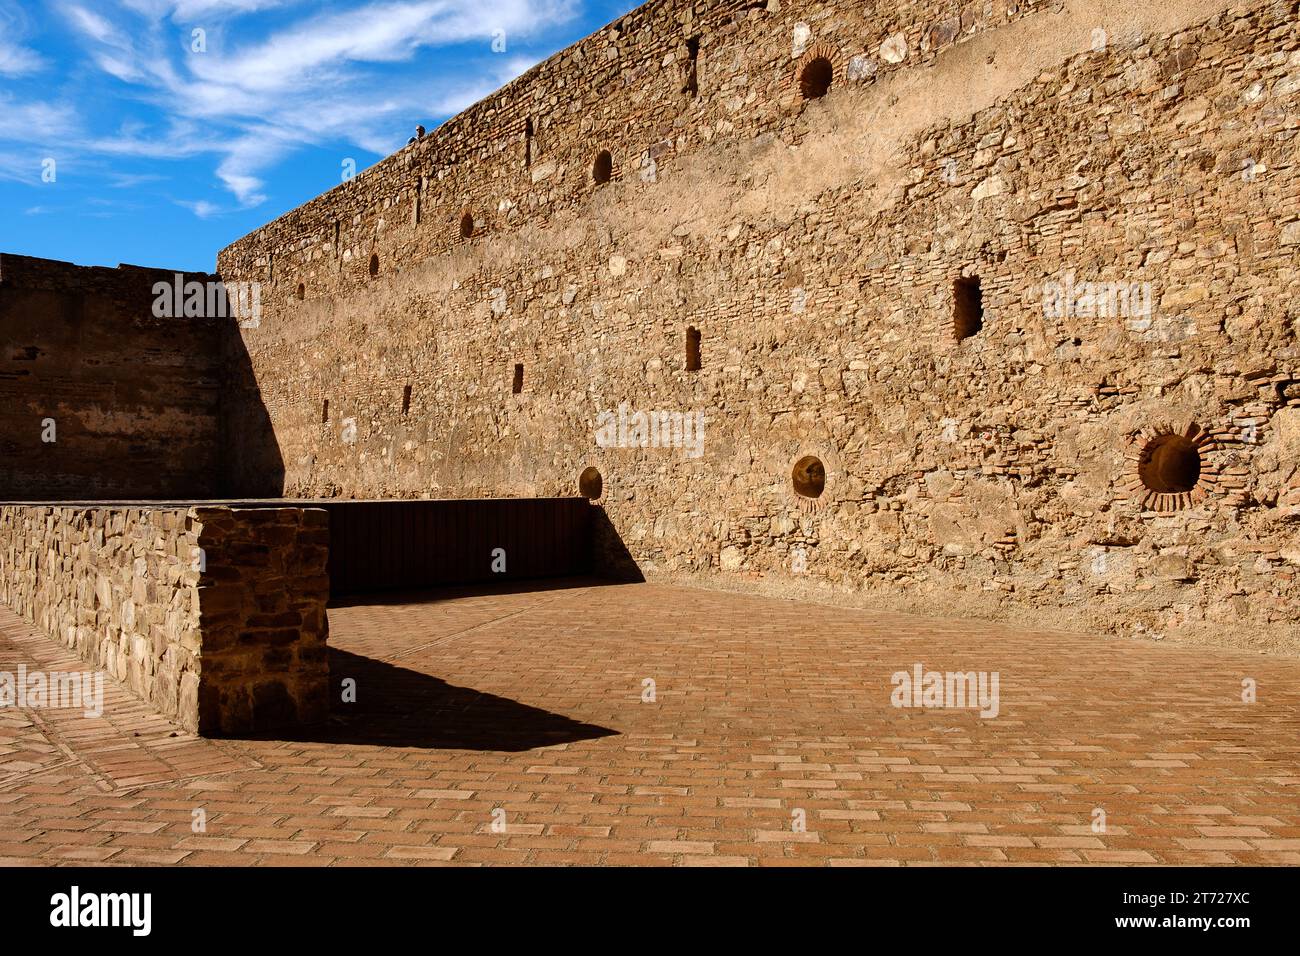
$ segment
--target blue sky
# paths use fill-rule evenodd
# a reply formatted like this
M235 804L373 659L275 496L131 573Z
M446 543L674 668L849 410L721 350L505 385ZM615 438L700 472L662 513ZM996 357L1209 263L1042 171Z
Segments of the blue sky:
M358 171L405 145L418 122L430 129L542 60L635 7L636 0L65 0L0 0L0 251L98 265L131 264L211 271L219 248L340 182L345 159L353 159Z

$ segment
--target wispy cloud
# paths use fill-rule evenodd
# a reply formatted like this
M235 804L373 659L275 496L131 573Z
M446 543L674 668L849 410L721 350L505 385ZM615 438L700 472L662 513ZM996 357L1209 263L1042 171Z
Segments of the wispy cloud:
M282 0L122 0L122 7L95 7L69 0L59 8L95 68L125 86L124 93L157 109L167 120L160 126L126 128L111 136L77 136L81 147L100 154L168 159L215 153L217 178L245 208L264 201L264 173L305 146L344 142L381 155L401 146L416 123L458 111L533 65L528 56L498 56L487 53L494 35L515 43L574 18L580 0L501 0L489 9L478 0L378 0L342 11ZM482 42L478 71L447 71L437 78L383 74L384 66L409 61L424 51L456 47ZM204 17L206 51L193 53L188 45L189 32L161 26L164 19L187 24ZM277 8L277 26L258 34L247 14ZM230 20L243 16L238 31L227 28ZM65 130L71 117L59 116Z
M544 23L555 22L572 14L572 4L561 0L500 0L488 14L481 3L463 0L433 0L429 2L388 2L367 4L353 10L319 15L272 35L262 43L217 62L198 65L196 74L209 82L229 78L243 89L264 91L297 88L331 74L347 63L393 62L408 59L421 47L457 44L476 38L490 39L496 30L524 35Z
M0 139L23 143L51 143L64 142L78 130L78 123L75 109L70 104L44 101L20 102L11 95L0 92Z
M45 68L47 62L36 51L21 44L29 33L29 27L23 11L15 4L6 0L0 0L0 76L15 77L37 72Z
M199 219L207 219L212 217L220 212L219 206L205 200L192 201L180 200L176 200L177 204L192 211Z
M147 184L163 181L166 177L156 174L112 173L109 177L108 185L112 188L119 189L134 189Z
M310 4L315 0L120 0L122 6L148 18L157 20L168 18L177 23L189 24L204 19L223 19L242 14L253 13L299 4Z
M6 37L0 35L0 76L18 76L39 71L45 64L44 60L36 52L13 43Z

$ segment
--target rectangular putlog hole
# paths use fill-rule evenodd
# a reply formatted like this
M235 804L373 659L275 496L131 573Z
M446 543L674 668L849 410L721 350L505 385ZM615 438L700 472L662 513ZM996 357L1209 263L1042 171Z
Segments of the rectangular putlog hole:
M981 283L978 276L956 278L954 285L954 305L953 330L956 341L960 342L980 332L983 327L983 309Z

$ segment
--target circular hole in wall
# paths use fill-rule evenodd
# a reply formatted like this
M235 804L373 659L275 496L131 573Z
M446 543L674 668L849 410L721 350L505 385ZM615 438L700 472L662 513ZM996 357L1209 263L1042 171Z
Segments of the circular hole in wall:
M1177 494L1191 491L1200 480L1202 467L1201 453L1195 442L1182 435L1170 433L1157 436L1149 441L1142 450L1139 461L1138 474L1143 485L1151 492Z
M594 183L598 185L608 183L612 177L612 156L608 150L602 150L597 155L593 164L592 175Z
M299 283L296 290L295 294L297 299L301 301L305 298L305 283Z
M372 277L376 277L379 273L379 258L376 252L370 257L369 266L369 275Z
M805 456L796 462L792 471L792 482L795 492L804 498L817 498L822 495L825 485L825 469L821 460L814 456Z
M461 217L459 229L461 237L467 239L473 236L474 230L474 219L471 212L466 211Z
M603 480L600 472L594 467L588 467L579 475L579 491L582 495L590 500L595 500L600 498L603 492Z
M819 98L823 96L829 91L833 77L833 67L830 61L824 57L816 57L807 63L802 70L799 79L799 86L802 97L806 100Z

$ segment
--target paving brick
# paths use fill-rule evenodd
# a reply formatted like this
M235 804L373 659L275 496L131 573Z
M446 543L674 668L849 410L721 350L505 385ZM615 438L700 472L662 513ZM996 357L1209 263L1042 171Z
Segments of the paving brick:
M188 768L158 760L165 777L126 791L100 755L138 740L137 731L166 740L176 729L126 697L106 694L106 728L83 737L75 724L52 731L86 762L0 781L0 862L196 865L503 865L577 863L623 866L1295 864L1300 853L1300 812L1293 782L1277 769L1294 751L1294 715L1300 707L1300 662L1291 659L862 611L644 584L357 604L330 609L330 645L355 668L374 667L370 711L341 717L326 739L207 741ZM889 676L916 661L1001 672L1003 701L998 719L891 707ZM0 668L59 648L10 638L26 626L0 608ZM1247 709L1229 691L1247 669L1273 690ZM628 692L652 673L661 692L654 707ZM382 682L395 659L408 677L391 689ZM206 834L190 829L196 808L206 810ZM1106 832L1093 830L1093 809L1106 811ZM1179 766L1137 766L1177 754ZM491 830L497 809L505 810L506 832ZM800 810L809 830L791 829ZM13 739L0 723L0 748Z

